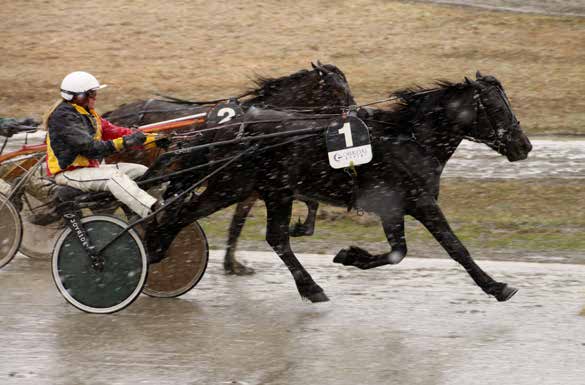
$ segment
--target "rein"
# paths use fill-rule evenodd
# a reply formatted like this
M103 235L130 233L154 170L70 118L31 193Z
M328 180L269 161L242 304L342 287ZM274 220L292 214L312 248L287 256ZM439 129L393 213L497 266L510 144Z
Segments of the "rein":
M174 138L192 139L202 135L203 134L208 132L215 131L232 127L240 127L241 130L243 125L244 126L251 124L274 123L283 123L289 121L298 121L309 120L308 118L304 117L297 117L299 118L276 119L246 121L231 123L224 124L214 127L186 132L179 134L172 134ZM341 114L320 114L319 116L313 117L312 116L310 120L322 120L329 119L336 116L338 116Z
M368 103L364 104L358 106L358 108L379 104L390 101L400 99L400 97L396 95L393 95L388 98ZM436 88L434 89L426 90L417 92L412 94L412 96L416 96L425 94L435 92L439 89Z
M169 110L156 109L150 110L142 110L132 113L126 114L121 116L117 116L116 119L122 119L136 116L137 116L137 114L139 119L137 124L138 124L144 119L144 115L146 114L155 113L170 113L174 112L191 110L194 107L183 107L185 108L181 108ZM145 107L150 102L156 100L160 100L158 99L149 99L146 104ZM105 117L109 118L109 116Z
M156 95L178 104L199 105L211 105L215 104L232 99L239 99L251 95L255 93L255 91L249 91L247 92L235 97L231 97L212 100L206 101L195 101L184 99L174 97L157 93L154 95Z

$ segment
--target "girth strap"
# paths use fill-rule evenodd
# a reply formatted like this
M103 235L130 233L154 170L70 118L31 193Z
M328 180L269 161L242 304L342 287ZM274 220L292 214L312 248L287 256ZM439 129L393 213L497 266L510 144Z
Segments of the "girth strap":
M352 195L350 201L348 205L348 213L355 207L359 214L361 210L356 206L357 196L358 196L359 184L357 178L357 171L355 167L351 161L349 168L344 168L345 173L351 178L352 191Z

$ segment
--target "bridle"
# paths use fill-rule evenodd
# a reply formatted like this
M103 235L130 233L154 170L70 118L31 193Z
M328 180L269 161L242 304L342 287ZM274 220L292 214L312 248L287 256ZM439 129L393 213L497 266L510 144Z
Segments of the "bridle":
M520 123L516 118L511 109L510 103L499 85L490 85L486 87L479 86L474 86L474 91L473 98L475 101L475 118L469 134L464 137L471 141L485 144L499 151L506 148L506 144L512 140L512 134L519 129ZM498 97L504 102L507 112L513 119L512 127L509 129L499 129L497 122L494 121L492 114L489 114L482 100L482 94L493 91L493 89L497 90ZM490 127L489 132L490 134L486 137L481 128L485 123Z
M321 86L325 85L332 88L336 90L334 93L336 97L339 97L339 102L342 103L341 106L331 106L334 107L341 107L341 108L349 106L351 104L350 99L354 96L351 93L347 80L344 75L333 70L325 69L327 68L314 68L320 78L319 82ZM344 91L339 90L340 84Z

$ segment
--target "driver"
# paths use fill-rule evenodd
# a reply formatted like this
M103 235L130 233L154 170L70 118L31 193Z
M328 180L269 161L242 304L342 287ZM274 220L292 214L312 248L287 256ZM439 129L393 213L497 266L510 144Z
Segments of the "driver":
M113 153L154 141L154 135L146 135L141 132L114 125L99 116L94 109L98 90L106 86L100 84L94 76L86 72L79 71L68 74L61 83L61 100L49 112L45 121L48 133L46 140L47 144L47 167L49 176L53 176L56 184L69 186L86 192L109 191L119 200L140 216L144 218L156 209L155 204L160 205L155 198L140 188L134 180L146 173L147 167L133 163L99 164L103 158Z

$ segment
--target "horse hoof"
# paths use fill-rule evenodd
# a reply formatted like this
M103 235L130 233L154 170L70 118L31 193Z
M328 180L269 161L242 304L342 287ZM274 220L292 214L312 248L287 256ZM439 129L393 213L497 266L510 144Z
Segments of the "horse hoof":
M388 259L389 264L393 264L392 265L400 263L405 257L407 255L403 252L399 251L393 251L389 254Z
M230 266L224 266L224 271L225 269L226 274L231 275L243 276L255 274L255 270L252 268L238 262L237 262L235 263L234 263Z
M518 291L518 289L511 287L506 285L500 292L500 293L496 295L496 299L500 302L503 302L508 300L515 295Z
M341 264L346 265L346 264L348 257L348 250L346 249L342 249L342 250L338 252L336 256L334 257L333 262Z
M307 297L307 299L313 303L325 302L329 301L329 299L327 295L323 292L317 292L319 293L315 293Z
M297 223L289 229L289 234L291 237L295 237L310 236L313 234L313 229L312 229L305 225L300 223Z

